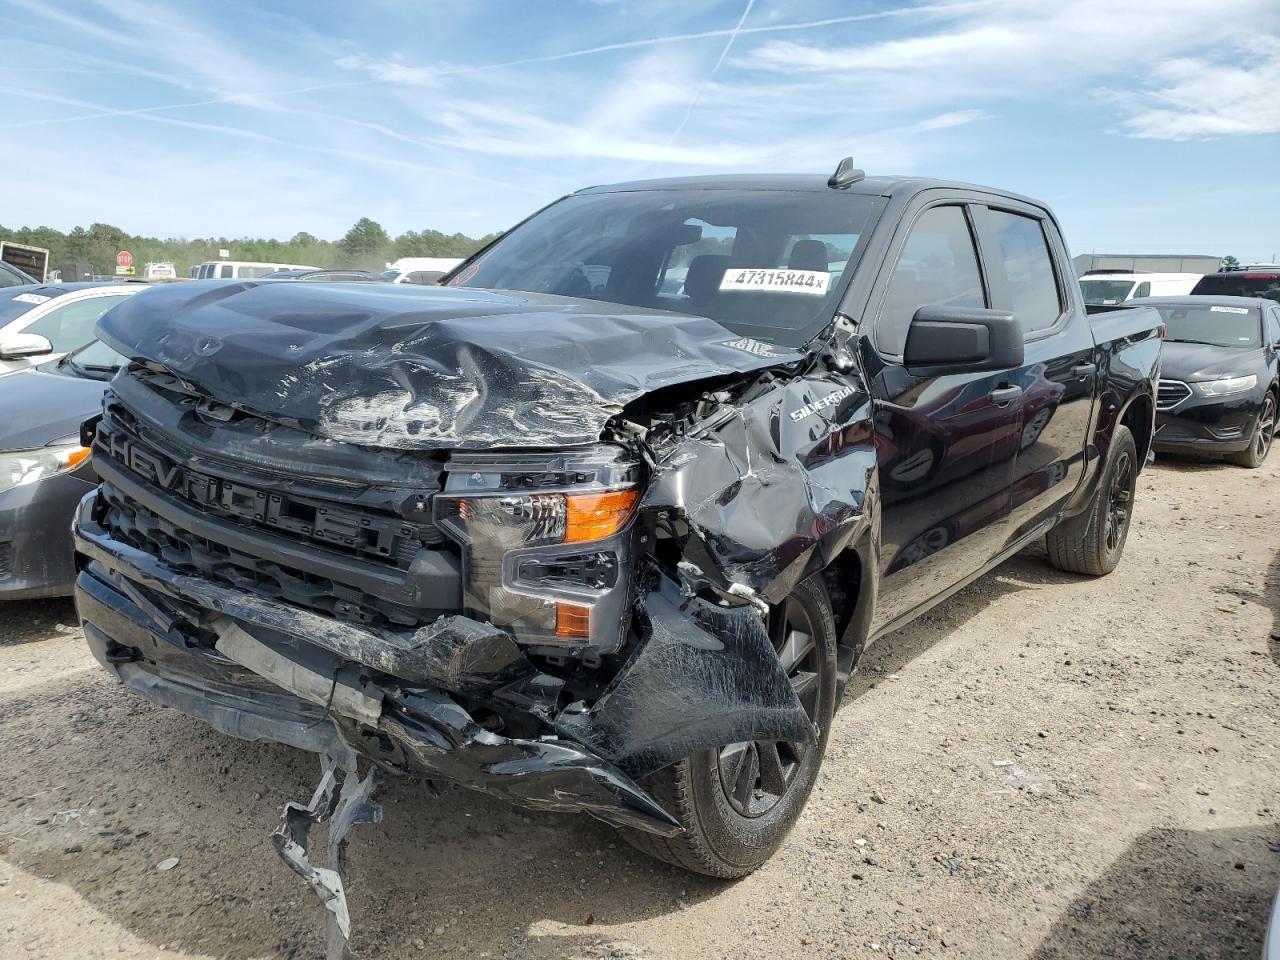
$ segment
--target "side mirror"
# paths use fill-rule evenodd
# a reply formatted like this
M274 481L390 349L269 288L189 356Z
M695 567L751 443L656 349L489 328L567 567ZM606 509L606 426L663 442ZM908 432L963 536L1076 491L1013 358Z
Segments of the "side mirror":
M981 308L943 305L931 305L918 308L910 324L904 350L904 365L910 375L921 377L1012 369L1024 365L1024 338L1020 323L1011 312Z
M0 360L18 360L50 354L54 353L52 343L45 337L33 334L16 333L0 339Z

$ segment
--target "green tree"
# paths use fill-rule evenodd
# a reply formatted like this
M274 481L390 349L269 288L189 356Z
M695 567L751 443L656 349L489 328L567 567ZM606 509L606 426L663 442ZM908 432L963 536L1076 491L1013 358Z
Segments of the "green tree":
M1225 270L1231 270L1239 267L1239 262L1237 258L1231 255L1227 255L1221 259L1220 269Z
M0 227L0 240L9 240L50 250L49 267L55 271L72 262L89 263L95 274L114 274L116 253L123 248L131 251L139 268L149 262L172 261L180 277L186 276L191 265L218 259L219 249L229 249L233 259L305 264L323 267L349 266L380 270L387 259L397 256L466 256L491 238L474 239L458 232L450 236L437 230L407 231L392 242L380 225L364 217L339 241L324 240L304 231L296 232L287 240L274 238L180 237L161 238L133 235L116 226L101 223L74 227L66 233L49 227Z
M391 240L381 225L366 217L361 217L339 242L339 248L348 259L351 265L373 268L381 265L391 249Z

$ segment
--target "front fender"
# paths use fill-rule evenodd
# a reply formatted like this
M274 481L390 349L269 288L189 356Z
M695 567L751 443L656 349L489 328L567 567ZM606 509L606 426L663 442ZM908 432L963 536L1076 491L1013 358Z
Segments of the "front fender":
M721 407L709 421L653 452L654 476L642 508L680 518L688 527L687 559L704 575L728 592L753 594L771 605L780 602L804 579L824 569L853 544L865 539L877 512L878 488L871 398L856 381L836 373L816 372L782 383L768 382L738 403Z

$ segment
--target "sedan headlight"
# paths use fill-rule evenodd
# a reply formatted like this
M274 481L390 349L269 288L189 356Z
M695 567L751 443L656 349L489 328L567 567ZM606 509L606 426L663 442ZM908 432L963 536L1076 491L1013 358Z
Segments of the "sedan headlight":
M36 482L74 469L90 457L90 449L81 445L78 439L73 441L63 441L38 449L0 452L0 493L16 487Z
M631 557L631 523L639 504L642 467L620 448L600 446L562 454L454 454L450 459L444 492L435 498L436 524L464 548L465 606L470 614L484 618L509 631L518 642L537 646L586 647L603 654L620 648L628 610L627 579L623 572Z
M1238 377L1222 378L1214 380L1194 382L1189 385L1204 397L1220 397L1249 391L1257 386L1257 375L1249 375Z

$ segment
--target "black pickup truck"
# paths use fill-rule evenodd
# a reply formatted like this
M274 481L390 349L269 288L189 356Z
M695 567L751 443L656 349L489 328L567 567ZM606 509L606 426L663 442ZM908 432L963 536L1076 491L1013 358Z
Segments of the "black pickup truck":
M85 430L102 483L77 512L78 610L93 654L130 689L239 737L280 741L330 758L315 802L289 808L276 847L316 884L305 854L305 828L334 809L342 829L368 815L378 770L456 782L536 809L586 812L622 829L641 849L697 872L742 876L768 859L800 812L815 780L844 683L863 649L1040 537L1056 567L1100 576L1119 562L1153 428L1162 321L1150 308L1087 317L1056 219L1043 204L998 190L923 179L867 178L844 162L833 176L734 176L653 181L586 189L547 206L462 264L436 288L262 281L176 284L120 305L100 322L100 337L129 359Z

